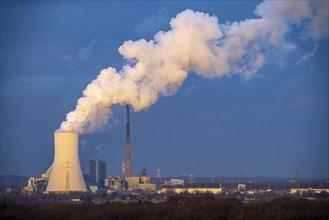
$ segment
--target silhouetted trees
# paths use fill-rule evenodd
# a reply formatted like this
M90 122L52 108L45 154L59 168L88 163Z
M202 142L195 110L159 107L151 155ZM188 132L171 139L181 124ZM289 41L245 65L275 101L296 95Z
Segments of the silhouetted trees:
M125 203L119 202L109 202L98 205L91 203L76 204L68 203L61 204L52 202L49 206L40 208L36 205L21 205L11 200L6 199L0 200L0 219L133 219L193 219L264 219L268 220L277 219L329 219L329 201L317 200L279 198L268 201L256 201L248 203L244 203L237 199L220 199L209 196L197 196L191 197L177 196L173 196L168 198L167 202L161 202L157 204L147 201L142 201Z

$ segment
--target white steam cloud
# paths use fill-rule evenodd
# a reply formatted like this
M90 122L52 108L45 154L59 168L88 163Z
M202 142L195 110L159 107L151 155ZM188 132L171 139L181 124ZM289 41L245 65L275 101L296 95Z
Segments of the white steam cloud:
M315 40L324 37L328 37L328 1L267 1L258 5L254 13L260 17L237 22L233 22L219 25L217 17L205 13L186 10L178 14L170 22L171 30L166 32L160 31L154 36L154 40L148 41L144 39L136 41L126 41L118 48L119 52L128 62L118 71L111 67L102 70L95 80L91 82L83 92L83 96L78 101L75 110L68 113L66 120L62 122L60 130L76 131L81 134L93 132L107 124L108 120L112 113L111 106L116 105L130 104L136 112L145 109L157 101L160 96L169 96L174 94L188 76L188 72L193 72L204 78L209 78L227 76L234 74L239 74L243 77L252 77L264 64L267 56L266 52L268 48L278 47L289 48L293 44L284 41L285 34L293 27L303 27L305 31L303 37L309 37Z

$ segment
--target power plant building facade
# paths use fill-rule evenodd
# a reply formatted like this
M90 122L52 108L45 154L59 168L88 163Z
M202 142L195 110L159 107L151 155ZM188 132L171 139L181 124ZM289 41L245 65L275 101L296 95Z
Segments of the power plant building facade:
M54 132L54 144L55 152L54 159L50 173L48 184L45 192L57 192L61 193L66 192L86 192L87 190L86 186L81 169L79 158L78 150L78 146L79 134L76 132L64 131Z
M106 162L102 161L104 160L94 159L96 160L88 160L87 163L87 174L86 179L90 184L94 184L99 186L104 187L104 182L106 178Z

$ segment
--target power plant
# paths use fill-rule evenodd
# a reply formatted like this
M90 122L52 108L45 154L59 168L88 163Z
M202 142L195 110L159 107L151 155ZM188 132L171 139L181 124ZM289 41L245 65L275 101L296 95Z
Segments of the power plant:
M257 188L249 190L247 185L242 183L245 173L241 172L241 179L236 188L223 188L223 179L216 185L213 175L211 183L206 183L201 186L195 187L196 180L192 174L185 179L170 179L170 181L160 181L161 175L158 169L156 175L157 183L151 182L151 177L147 175L147 170L143 169L141 173L137 175L131 175L131 168L130 129L130 109L128 105L126 107L126 160L123 168L126 167L126 174L124 178L119 176L117 177L110 176L106 177L106 162L99 159L93 160L88 160L88 175L86 175L86 179L90 192L97 193L97 192L110 194L114 193L123 193L120 195L127 195L127 193L133 193L130 195L137 195L142 191L152 193L149 195L173 193L193 193L233 194L241 194L250 196L254 195L260 195L272 192L272 190L269 186L266 190ZM31 177L28 181L28 185L24 187L23 193L31 194L42 192L46 194L53 193L88 192L84 178L81 170L78 151L79 135L77 132L67 131L59 131L54 133L54 147L55 151L53 163L46 173L42 174L40 178ZM317 194L329 193L329 188L301 188L296 184L299 184L299 171L297 168L295 178L296 188L291 188L289 193L286 189L284 193L288 195ZM277 191L278 195L282 195L282 191ZM80 197L78 199L71 201L80 201ZM322 184L322 172L320 178ZM188 184L184 184L187 179Z
M63 131L59 131L54 133L54 148L55 150L54 159L50 173L48 184L45 192L86 192L87 190L83 175L81 170L78 151L78 143L79 135L77 132Z

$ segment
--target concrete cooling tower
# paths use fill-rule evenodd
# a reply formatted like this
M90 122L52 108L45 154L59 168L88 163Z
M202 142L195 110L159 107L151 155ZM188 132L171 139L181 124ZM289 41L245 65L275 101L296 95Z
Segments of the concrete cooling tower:
M79 160L78 149L78 133L72 132L61 131L54 133L54 142L55 152L54 159L47 187L46 192L87 192L86 186L81 169Z

